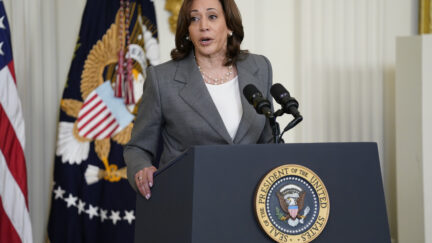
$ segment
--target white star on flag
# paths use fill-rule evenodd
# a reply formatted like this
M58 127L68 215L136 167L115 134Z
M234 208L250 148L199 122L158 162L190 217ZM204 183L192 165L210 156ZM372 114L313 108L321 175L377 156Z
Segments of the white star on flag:
M132 222L135 218L133 209L132 211L126 211L125 209L125 215L123 219L128 221L129 224L132 224Z
M0 42L0 55L4 56L2 55L4 55L3 48L2 50L4 42Z
M5 17L6 16L2 16L0 19L0 29L6 29L6 28L3 22Z
M121 220L120 215L119 217L120 213L119 211L115 211L111 210L111 216L109 217L113 222L114 225L116 225L117 221Z
M61 190L63 189L59 186L58 187L54 192L55 196L54 198L56 199L60 199L59 198L63 199L63 196L65 192L65 190Z
M100 209L100 214L101 222L103 222L108 218L107 214L107 210Z
M89 205L89 209L86 211L85 211L89 216L91 220L94 216L99 216L98 211L97 213L98 207L93 207L90 203Z
M78 214L81 214L85 209L85 205L86 203L81 200L79 200L77 208L78 208Z
M67 208L71 207L69 206L75 206L76 208L76 202L78 198L77 197L73 197L72 193L71 195L70 193L67 199L65 199L65 201L67 204Z

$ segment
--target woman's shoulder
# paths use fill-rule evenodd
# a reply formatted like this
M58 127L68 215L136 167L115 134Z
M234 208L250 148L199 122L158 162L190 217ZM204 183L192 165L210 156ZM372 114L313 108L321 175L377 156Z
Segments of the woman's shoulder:
M147 75L157 82L158 82L159 86L169 85L170 86L174 84L172 81L177 81L184 82L187 78L191 70L190 63L184 59L179 60L170 60L160 64L153 66L147 67Z
M178 60L174 60L172 59L157 65L151 67L153 70L159 73L160 72L168 74L173 73L175 73L177 69L179 66L184 66L185 64L190 62L191 61L187 59L189 58L185 58ZM182 64L183 62L183 65Z
M243 52L245 53L240 54L239 59L239 61L254 62L260 66L260 64L270 64L270 63L269 59L265 56L260 54L256 54L248 52Z
M271 64L269 60L266 56L258 54L250 53L251 52L248 52L240 54L239 58L239 62L245 63L247 65L256 65L258 68L267 67L271 68Z
M165 71L172 70L172 68L176 66L176 61L171 60L164 62L160 64L153 66L148 67L151 68L157 71Z
M178 65L177 61L171 60L170 60L160 64L148 67L147 70L148 75L149 75L155 79L159 80L159 82L163 82L165 81L174 79L175 75L176 75L177 65Z

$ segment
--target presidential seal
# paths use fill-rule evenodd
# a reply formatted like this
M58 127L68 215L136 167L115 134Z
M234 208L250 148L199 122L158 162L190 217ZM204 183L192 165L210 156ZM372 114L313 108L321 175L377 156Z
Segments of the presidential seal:
M257 220L267 235L277 242L312 242L324 229L328 219L330 210L330 202L327 190L324 184L318 176L311 170L303 166L292 164L288 164L276 168L266 174L259 184L255 196L255 209Z

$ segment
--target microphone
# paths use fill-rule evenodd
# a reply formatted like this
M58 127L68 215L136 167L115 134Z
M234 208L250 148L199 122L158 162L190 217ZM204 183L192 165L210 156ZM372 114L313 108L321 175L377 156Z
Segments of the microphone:
M270 92L272 96L273 96L277 103L279 103L282 107L283 112L288 113L286 114L291 114L295 117L293 118L297 118L301 117L300 113L298 110L299 104L295 98L291 97L289 93L281 84L277 83L271 87Z
M268 118L274 118L274 115L271 109L271 102L264 98L261 92L252 84L248 84L243 90L243 93L245 97L248 101L255 109L258 114L263 114Z

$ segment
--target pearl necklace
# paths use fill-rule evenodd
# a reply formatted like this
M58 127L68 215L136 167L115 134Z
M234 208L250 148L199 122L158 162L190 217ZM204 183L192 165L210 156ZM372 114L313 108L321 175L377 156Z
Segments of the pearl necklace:
M230 79L233 73L233 67L231 64L228 68L228 72L223 75L221 76L223 77L215 78L213 77L202 70L200 66L198 66L198 68L202 76L205 83L213 85L220 85L225 83L231 80L232 79Z

